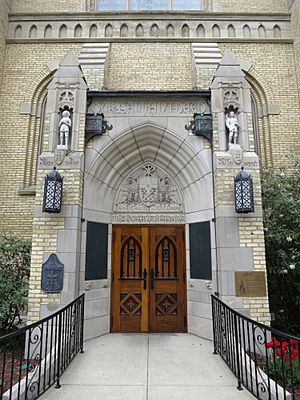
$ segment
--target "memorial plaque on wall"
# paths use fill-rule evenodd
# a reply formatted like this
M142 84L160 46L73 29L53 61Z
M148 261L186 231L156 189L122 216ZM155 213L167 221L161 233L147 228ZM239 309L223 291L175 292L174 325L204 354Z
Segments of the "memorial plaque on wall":
M56 254L51 254L47 261L42 265L42 290L47 293L59 293L62 291L63 287L64 270L64 266L59 260Z
M236 297L266 297L266 279L265 272L235 272L235 279Z

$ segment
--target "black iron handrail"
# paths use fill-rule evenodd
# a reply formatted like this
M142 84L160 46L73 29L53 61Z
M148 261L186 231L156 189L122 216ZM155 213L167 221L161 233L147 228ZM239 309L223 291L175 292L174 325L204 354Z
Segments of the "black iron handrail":
M290 335L253 320L232 309L217 297L212 295L213 332L214 340L214 353L220 355L237 378L238 382L237 389L242 390L242 385L250 391L257 399L266 400L296 400L300 399L300 338L292 335Z
M0 400L34 400L38 398L56 382L56 388L60 388L60 377L79 351L83 353L84 304L84 294L57 312L39 321L4 336L0 337Z

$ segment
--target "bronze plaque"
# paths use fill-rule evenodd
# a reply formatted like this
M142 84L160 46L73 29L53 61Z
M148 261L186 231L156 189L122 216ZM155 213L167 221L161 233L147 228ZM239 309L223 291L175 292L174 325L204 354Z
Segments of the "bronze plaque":
M235 279L236 297L266 297L266 279L265 272L235 272Z

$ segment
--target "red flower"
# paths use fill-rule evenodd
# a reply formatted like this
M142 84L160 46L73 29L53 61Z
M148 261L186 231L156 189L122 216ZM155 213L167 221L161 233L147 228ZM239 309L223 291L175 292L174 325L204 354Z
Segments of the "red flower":
M298 341L294 339L290 339L290 344L294 345L298 345Z
M297 352L292 352L291 354L291 358L292 360L296 360L299 354L297 353L299 352L295 353Z
M285 357L284 355L284 360L287 361L289 360L289 356L287 354Z

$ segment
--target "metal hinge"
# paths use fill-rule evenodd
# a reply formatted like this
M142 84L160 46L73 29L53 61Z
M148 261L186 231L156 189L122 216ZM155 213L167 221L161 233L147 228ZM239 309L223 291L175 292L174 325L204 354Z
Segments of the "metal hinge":
M186 280L186 274L187 273L183 272L183 281L185 284Z
M112 240L114 243L115 239L115 232L113 232L112 235Z
M111 326L113 326L114 321L114 317L112 315L111 317Z
M112 276L111 274L112 280L113 283L114 281L114 272L112 270Z
M187 317L185 314L184 319L184 325L186 329L187 327Z

